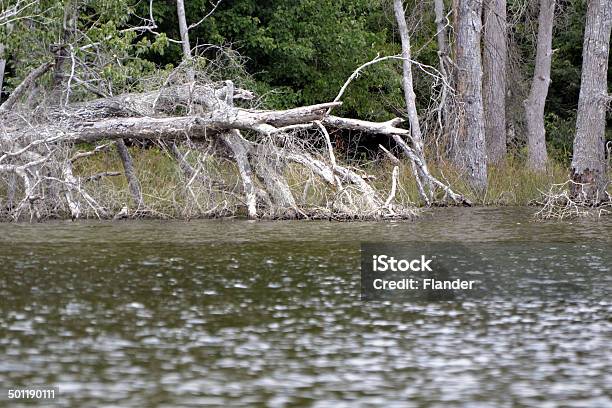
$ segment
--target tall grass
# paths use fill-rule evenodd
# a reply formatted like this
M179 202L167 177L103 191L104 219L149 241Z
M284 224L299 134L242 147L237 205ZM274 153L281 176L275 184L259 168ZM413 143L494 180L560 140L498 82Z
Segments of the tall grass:
M225 208L237 208L241 206L240 182L236 167L228 160L211 160L207 165L207 171L214 175L217 180L221 179L225 185L230 187L230 192L218 191L213 198L209 189L193 189L187 193L185 186L187 182L173 158L158 148L143 149L130 147L147 207L156 214L172 217L192 217L207 211L223 202ZM562 183L568 179L569 170L560 164L551 162L546 173L539 173L529 170L521 160L508 158L503 165L489 167L489 186L484 194L478 195L471 190L461 172L448 162L431 162L430 167L432 174L452 186L454 190L463 194L476 205L497 206L525 206L541 198L543 191L547 191L552 184ZM314 176L305 172L301 166L292 165L287 168L287 178L296 198L305 204L313 206L323 205L333 197L333 191ZM87 190L92 191L106 203L111 203L116 211L130 202L126 179L122 176L102 178ZM84 177L100 172L111 171L123 172L122 166L117 154L109 152L80 160L75 167L75 173ZM404 161L400 166L399 184L396 199L398 204L422 206L410 165ZM382 158L359 167L372 179L373 185L385 196L391 185L392 164ZM220 215L212 211L211 216Z
M554 162L549 163L546 173L540 173L529 170L523 161L509 157L503 165L497 166L489 166L488 171L488 188L484 194L478 194L470 188L463 173L449 162L429 162L429 168L432 174L452 187L455 192L460 192L476 205L497 206L525 206L542 197L542 192L547 191L551 185L565 182L569 175L569 169L558 163ZM417 185L410 166L406 161L400 167L400 175L399 182L401 186L398 192L398 199L402 202L411 201L420 206L424 204L419 197ZM379 163L373 162L368 168L368 172L377 177L376 186L380 189L385 189L385 185L390 186L392 165L388 163Z

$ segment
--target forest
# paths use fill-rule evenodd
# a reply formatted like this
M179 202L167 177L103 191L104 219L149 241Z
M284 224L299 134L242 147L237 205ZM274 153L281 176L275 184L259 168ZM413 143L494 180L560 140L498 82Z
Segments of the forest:
M243 216L251 218L358 219L402 219L415 217L420 206L475 205L538 205L543 219L609 212L612 129L609 58L612 6L610 0L278 0L266 2L251 0L0 0L0 218L4 220L39 220L55 218L185 218Z

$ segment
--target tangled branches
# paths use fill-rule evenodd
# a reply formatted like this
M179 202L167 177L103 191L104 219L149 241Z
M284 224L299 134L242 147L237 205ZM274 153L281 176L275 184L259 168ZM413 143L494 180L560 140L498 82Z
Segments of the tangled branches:
M536 219L545 220L559 220L590 217L600 217L604 215L608 215L612 213L612 199L609 195L606 200L594 205L592 200L588 200L585 195L577 194L572 194L570 187L579 190L584 186L569 179L566 183L552 185L548 192L542 192L543 197L542 202L538 202L542 207L535 215Z
M397 126L403 121L398 118L383 122L372 122L330 115L331 109L342 104L338 101L284 110L255 109L255 94L227 80L215 81L203 71L194 73L193 66L184 66L170 74L162 85L148 91L104 97L83 102L62 104L46 103L32 110L17 103L19 95L0 106L0 181L1 217L16 220L60 217L83 218L115 218L144 216L189 218L245 215L250 218L399 219L412 218L417 213L410 202L395 202L398 186L399 160L386 151L394 165L389 186L375 188L365 171L338 162L327 129L356 131L392 138L427 182L443 191L446 199L459 204L469 204L465 198L428 173L424 157L416 152L410 131ZM138 141L156 145L174 165L171 181L164 180L165 189L153 191L147 186L155 174L143 172L125 144ZM88 172L82 163L101 155L110 156L115 150L123 171L110 167ZM21 89L25 92L48 65L44 65L26 79ZM119 194L112 187L119 180L126 180L126 194Z

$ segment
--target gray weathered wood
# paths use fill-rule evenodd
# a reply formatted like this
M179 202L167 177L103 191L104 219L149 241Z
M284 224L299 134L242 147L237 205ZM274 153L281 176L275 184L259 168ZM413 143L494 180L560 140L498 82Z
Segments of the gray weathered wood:
M552 35L555 5L556 0L540 0L540 6L538 24L538 32L535 68L529 97L525 102L525 111L527 124L528 150L528 166L532 169L538 171L544 171L548 160L545 141L544 110L549 87L551 81L550 76L552 60Z
M124 173L128 182L128 185L132 200L135 207L136 211L141 210L144 206L144 202L139 181L135 171L132 158L127 147L122 139L118 139L116 143L116 148L122 162Z
M10 111L20 98L21 98L34 82L48 71L53 64L49 62L45 62L35 69L29 73L23 81L17 87L11 94L7 100L0 106L0 115Z
M482 22L481 18L482 6L481 0L458 0L456 40L457 88L458 98L462 111L460 121L458 150L455 154L458 162L465 168L467 179L472 188L479 193L483 193L487 187L486 147L485 142L483 102L482 97L482 63L480 42L481 36Z
M606 188L609 182L606 172L605 145L606 109L612 100L607 88L607 76L610 47L610 40L612 25L612 2L608 0L589 0L584 38L582 74L572 166L572 179L575 183L572 189L572 195L586 200L593 203L597 203L606 199Z
M1 95L3 87L4 74L5 72L6 61L4 53L5 52L5 48L4 44L0 43L0 95Z
M419 120L416 104L416 95L414 91L411 55L411 48L410 39L404 11L403 0L394 0L394 13L398 26L400 35L402 50L403 84L407 113L410 125L411 137L416 154L424 159L424 143ZM420 178L419 182L424 185L427 191L419 190L421 197L425 202L429 202L431 193L431 188L429 182L420 171L414 176ZM424 170L428 172L426 163L423 159L424 166Z
M241 135L239 131L234 129L221 135L221 137L224 142L232 152L238 168L242 180L244 191L248 218L253 219L257 218L257 189L254 183L253 176L253 172L248 157L249 152L251 148L248 142Z
M484 30L483 53L483 94L486 144L487 148L487 156L489 163L498 164L502 162L507 154L506 141L506 107L505 101L506 95L507 49L506 12L506 0L484 0Z

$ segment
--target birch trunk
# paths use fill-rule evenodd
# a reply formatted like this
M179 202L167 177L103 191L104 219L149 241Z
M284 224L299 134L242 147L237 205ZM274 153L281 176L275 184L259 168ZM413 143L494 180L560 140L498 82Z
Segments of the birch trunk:
M507 55L506 0L484 0L484 31L483 64L484 71L483 80L483 96L485 119L485 133L487 149L487 155L489 163L498 164L502 162L507 154L506 141L506 120L505 116L506 74Z
M176 0L180 37L181 35L181 42L183 54L183 61L189 63L192 57L189 36L189 30L187 25L185 9L183 0ZM195 74L191 66L187 69L189 82L193 82L195 79Z
M467 172L468 181L473 189L479 193L483 193L487 187L486 147L485 142L483 101L482 96L482 76L480 38L480 34L482 27L482 2L478 0L458 0L456 38L457 90L459 102L463 110L460 121L459 136L460 143L457 148L459 157L457 161L463 164Z
M605 148L606 106L611 102L612 98L607 92L607 77L612 21L612 2L608 0L589 0L587 14L584 40L582 73L577 120L577 125L572 164L572 180L582 185L573 185L572 195L585 199L595 204L606 199L606 188L609 181L606 174Z
M549 87L551 81L550 77L552 57L552 36L555 6L555 0L540 0L536 61L530 94L525 103L525 109L527 125L528 147L528 167L536 171L544 171L546 167L547 156L544 121L544 110Z

